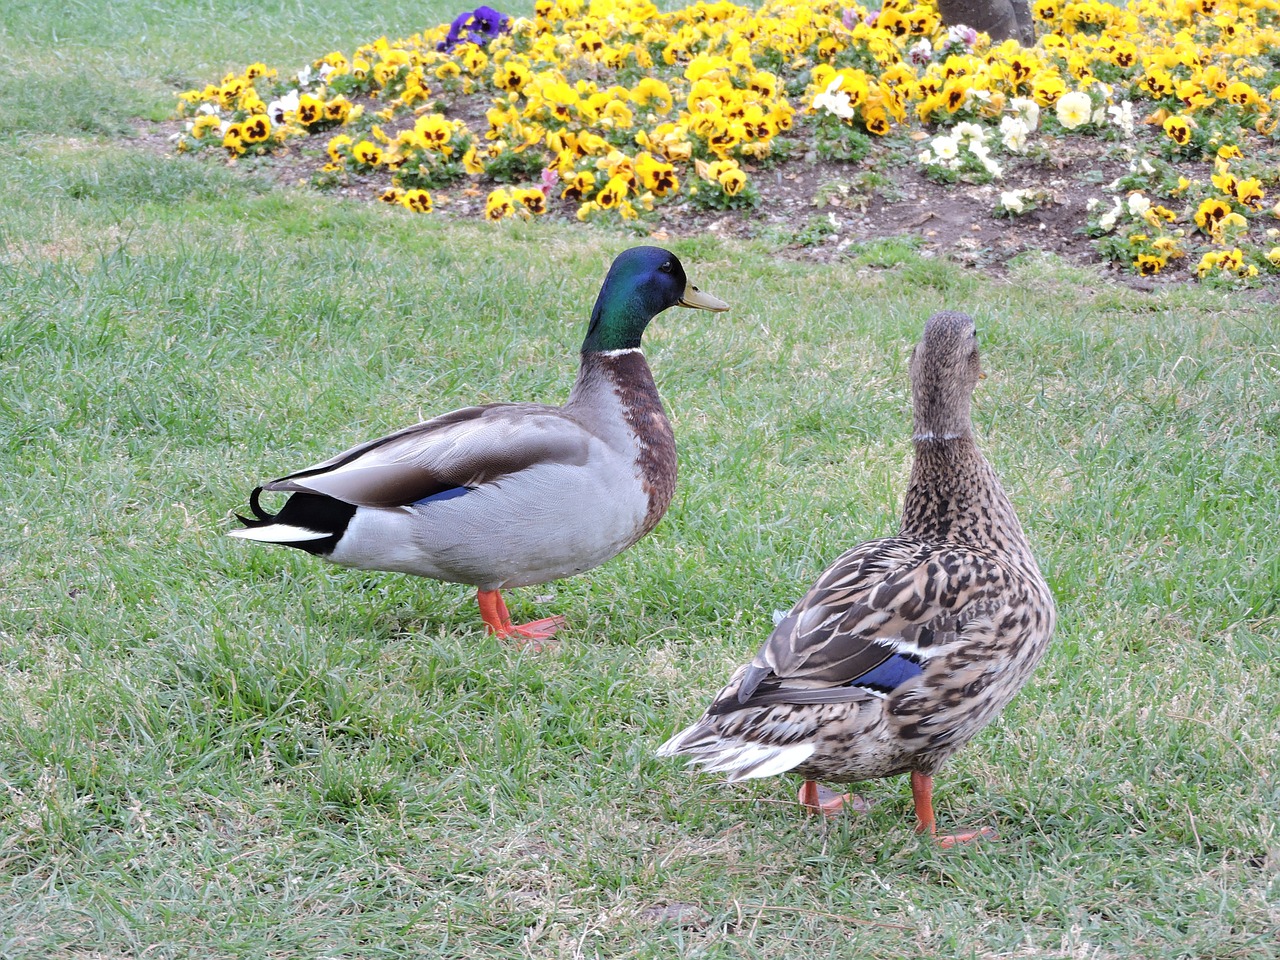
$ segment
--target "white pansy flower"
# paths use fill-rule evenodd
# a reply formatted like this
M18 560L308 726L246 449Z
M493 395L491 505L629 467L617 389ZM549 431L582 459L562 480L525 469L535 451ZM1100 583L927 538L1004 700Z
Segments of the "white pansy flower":
M1016 97L1009 100L1009 106L1014 115L1025 124L1029 132L1033 132L1038 128L1040 112L1040 107L1035 101L1029 98Z
M1092 123L1102 125L1107 121L1107 111L1112 99L1113 90L1112 86L1100 81L1095 81L1091 89L1101 92L1103 99L1103 105L1094 110L1090 119Z
M839 89L843 81L843 75L838 75L830 82L824 92L815 96L812 105L814 109L824 109L828 112L842 119L850 119L855 115L851 104L850 97Z
M1080 91L1072 91L1061 96L1056 103L1055 108L1057 119L1066 130L1073 130L1089 122L1092 114L1092 102L1087 93Z
M940 135L934 138L931 143L932 150L939 160L951 160L958 156L959 147L958 140L953 136Z
M1135 130L1135 123L1133 113L1133 105L1130 101L1126 100L1117 105L1107 107L1107 113L1112 124L1119 128L1125 137L1133 137Z
M985 140L986 132L981 125L966 121L957 124L952 131L957 140L967 140L980 143Z
M1006 116L1001 119L1000 127L1001 141L1005 148L1015 153L1024 153L1027 146L1027 140L1030 132L1024 120L1016 116Z
M920 38L908 51L908 58L910 62L923 66L931 62L933 55L933 47L931 41L926 38Z
M1023 188L1007 191L1003 191L1000 195L999 204L1002 209L1014 214L1021 214L1035 208L1037 194L1035 190Z
M1129 195L1127 202L1127 207L1130 214L1136 218L1141 218L1151 209L1151 201L1140 192Z
M1113 207L1099 218L1098 227L1105 231L1109 231L1113 229L1117 221L1123 212L1124 208L1120 198L1115 198Z
M296 112L299 104L299 89L293 89L286 95L270 102L267 107L267 113L273 124L280 124L284 123L286 113Z
M1018 190L1005 191L1000 194L999 204L1002 208L1014 214L1020 214L1026 209L1023 202L1022 191Z
M304 88L316 81L323 81L336 69L328 63L321 63L318 69L309 64L297 72L297 80L299 87Z

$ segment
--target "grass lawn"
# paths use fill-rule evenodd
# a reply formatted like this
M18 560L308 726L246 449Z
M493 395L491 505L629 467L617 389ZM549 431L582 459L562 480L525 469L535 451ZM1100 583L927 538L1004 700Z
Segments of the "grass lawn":
M54 4L10 0L0 17L0 470L0 956L18 958L625 957L1280 958L1280 662L1274 652L1280 617L1280 367L1275 309L1253 294L1175 286L1144 294L1048 258L1027 256L996 280L891 244L859 249L833 267L787 258L765 244L703 237L672 242L695 282L733 305L723 316L673 309L656 320L645 342L680 442L681 486L667 519L639 546L591 574L509 595L516 618L565 613L572 625L554 650L534 657L484 635L467 588L332 567L294 551L238 543L223 536L253 483L317 461L352 443L473 401L564 398L592 302L610 259L636 236L564 223L459 223L281 186L214 162L136 151L126 136L142 120L166 117L177 92L259 59L293 68L321 53L451 19L460 7L359 1ZM975 400L979 436L1019 510L1060 606L1058 637L1032 684L937 780L942 827L994 824L999 841L946 852L914 835L906 778L866 785L873 811L824 825L800 816L788 778L728 786L652 756L768 634L772 620L848 544L894 531L910 455L906 358L929 313L946 307L977 315L989 373Z

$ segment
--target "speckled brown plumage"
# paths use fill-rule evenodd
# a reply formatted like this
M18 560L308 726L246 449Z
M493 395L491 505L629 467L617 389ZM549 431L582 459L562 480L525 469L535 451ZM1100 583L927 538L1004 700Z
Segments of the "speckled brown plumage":
M686 755L707 770L726 772L731 780L793 771L811 780L853 782L911 772L921 829L933 830L930 777L1009 703L1043 657L1054 628L1055 607L1014 510L972 435L969 401L982 374L972 319L960 313L940 313L931 318L911 361L915 454L898 535L858 545L840 557L785 617L750 663L740 668L700 720L660 747L660 755Z

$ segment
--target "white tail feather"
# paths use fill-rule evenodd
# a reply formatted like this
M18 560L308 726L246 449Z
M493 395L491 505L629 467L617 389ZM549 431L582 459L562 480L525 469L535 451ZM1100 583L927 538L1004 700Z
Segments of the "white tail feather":
M817 747L811 743L780 745L754 742L728 737L721 737L696 725L671 738L656 751L658 756L688 755L688 766L697 766L710 773L725 773L730 782L741 780L774 776L792 769L811 757Z
M272 543L283 544L312 541L331 536L333 534L287 524L270 524L265 526L236 529L228 531L228 536L244 539Z

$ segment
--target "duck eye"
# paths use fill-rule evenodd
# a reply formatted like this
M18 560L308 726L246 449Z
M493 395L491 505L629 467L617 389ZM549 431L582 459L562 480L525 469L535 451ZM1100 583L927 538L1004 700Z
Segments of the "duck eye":
M672 272L673 268L671 261L666 261L659 267L659 271L668 274Z

